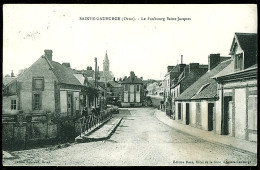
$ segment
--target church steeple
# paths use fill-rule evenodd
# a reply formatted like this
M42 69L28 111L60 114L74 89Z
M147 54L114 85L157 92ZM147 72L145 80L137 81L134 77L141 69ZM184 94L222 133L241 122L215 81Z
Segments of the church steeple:
M109 58L108 60L107 50L106 52L105 57L103 61L103 71L109 71Z

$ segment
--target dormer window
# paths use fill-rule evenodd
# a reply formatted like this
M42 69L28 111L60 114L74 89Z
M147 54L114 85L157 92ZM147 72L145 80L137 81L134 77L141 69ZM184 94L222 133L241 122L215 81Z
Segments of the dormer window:
M236 54L234 57L234 70L237 71L244 69L243 68L243 55L241 52L240 54Z

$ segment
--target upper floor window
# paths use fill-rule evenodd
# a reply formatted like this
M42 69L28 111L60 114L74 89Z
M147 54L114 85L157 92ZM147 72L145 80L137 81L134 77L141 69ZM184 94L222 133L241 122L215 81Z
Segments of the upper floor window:
M138 84L137 86L137 92L141 91L140 90L140 86Z
M33 90L38 90L43 91L44 89L44 78L38 77L40 78L36 77L38 78L33 78Z
M128 83L127 85L126 83L124 86L124 91L128 91L129 87Z
M238 71L243 69L243 55L241 52L240 54L236 54L234 58L234 67L235 71Z
M11 110L16 110L17 106L16 100L11 100Z

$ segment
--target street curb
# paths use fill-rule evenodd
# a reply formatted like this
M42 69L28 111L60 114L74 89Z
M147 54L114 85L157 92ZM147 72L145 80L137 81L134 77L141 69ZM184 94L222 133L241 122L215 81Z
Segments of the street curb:
M93 129L88 132L85 134L81 133L81 135L80 135L75 138L75 142L80 143L84 142L83 139L84 141L84 136L89 136L90 135L100 128L111 119L114 117L109 117L111 118L108 118L100 124Z
M122 116L121 118L117 120L117 124L116 122L109 131L108 131L106 136L105 137L97 138L90 138L86 137L89 136L91 134L95 131L102 127L107 121L108 123L108 120L104 122L104 123L97 128L92 131L90 131L92 132L82 137L79 137L82 139L77 139L79 140L75 142L82 143L86 142L99 141L109 139L112 135L113 133L119 125L121 122L123 118Z
M178 131L188 135L196 137L208 142L216 144L222 146L228 146L234 149L234 150L246 152L246 153L256 155L254 154L258 154L257 153L247 150L246 149L237 147L230 144L226 144L218 141L216 140L210 140L205 138L201 138L201 137L185 131L182 131L181 129L174 127L170 125L169 125L162 120L158 118L157 113L156 115L157 109L154 113L154 115L158 120L162 122L166 125Z

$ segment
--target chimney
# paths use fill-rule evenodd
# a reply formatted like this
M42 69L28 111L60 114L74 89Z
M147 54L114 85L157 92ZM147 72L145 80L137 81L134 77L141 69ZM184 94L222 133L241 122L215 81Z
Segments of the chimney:
M140 77L142 81L143 81L143 77Z
M45 56L49 61L52 61L52 50L46 50L48 49L44 50Z
M14 77L14 74L12 69L11 76L12 77Z
M216 67L220 62L220 54L219 53L217 54L210 54L208 57L208 69L209 71Z
M181 55L181 64L183 64L183 55Z
M171 71L175 66L167 66L167 73Z
M187 64L180 64L178 65L179 69L178 71L181 72L179 73L183 72L186 65Z
M190 63L189 68L189 73L195 70L198 70L199 68L199 63Z
M63 66L70 68L70 63L62 63Z
M92 70L92 68L93 67L89 66L88 65L87 70Z

